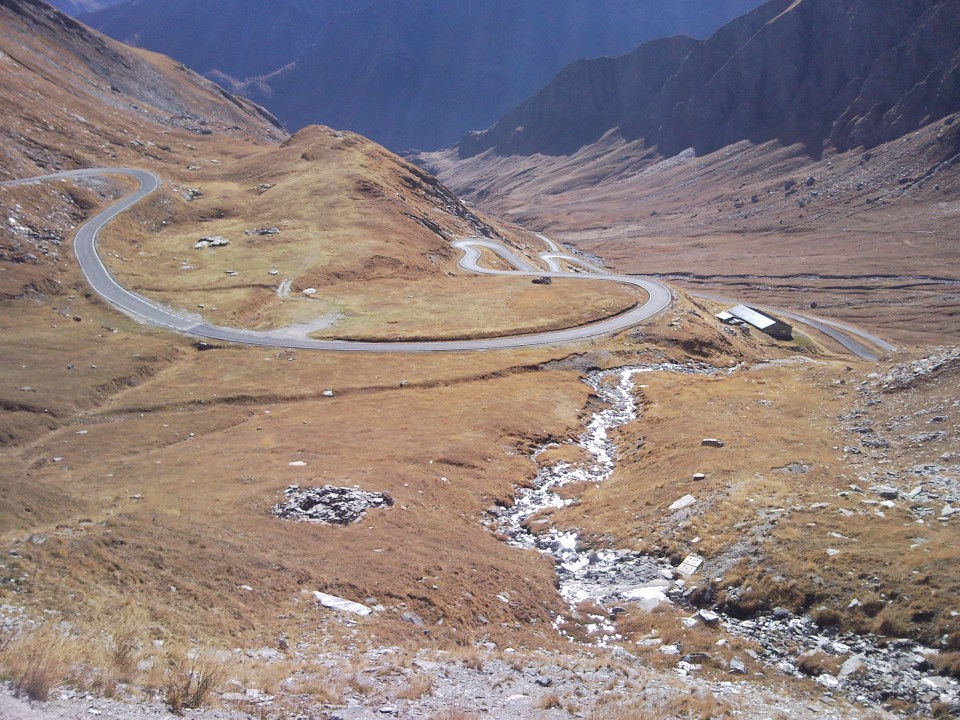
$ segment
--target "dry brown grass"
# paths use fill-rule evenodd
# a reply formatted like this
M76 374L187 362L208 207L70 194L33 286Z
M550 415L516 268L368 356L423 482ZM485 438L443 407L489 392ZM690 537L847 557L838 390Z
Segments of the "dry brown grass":
M367 696L373 693L375 686L371 680L365 678L358 672L351 675L347 681L347 686L356 693L362 696Z
M0 662L11 679L14 690L32 700L44 702L48 700L52 689L66 679L71 657L68 640L61 633L46 626L22 633L7 644L6 650L0 657Z
M646 297L633 292L627 287L608 283L569 280L555 282L548 286L534 285L526 278L462 276L432 278L427 281L378 281L375 294L371 294L369 285L335 287L315 296L324 299L343 316L334 326L312 334L317 337L371 340L378 341L398 339L458 339L492 337L548 331L584 324L619 314L644 301Z
M484 667L484 660L480 653L475 650L464 653L461 661L465 668L477 671L482 671Z
M223 668L217 662L203 657L197 658L170 656L167 660L165 689L163 693L164 701L174 714L183 715L185 710L198 709L204 705L211 693L215 691L224 678Z
M644 701L619 705L609 704L593 710L590 716L591 720L721 720L734 717L734 708L727 702L710 693L691 692L682 690L666 700L655 702Z
M316 336L375 340L482 337L567 327L620 313L644 299L640 291L607 283L572 280L536 287L527 279L477 277L459 270L451 240L477 234L471 225L447 210L447 200L437 200L435 189L413 168L368 140L312 127L296 135L287 145L253 152L249 157L192 172L173 171L182 183L202 186L205 195L189 203L170 189L149 199L113 222L104 232L100 245L107 263L123 284L216 324L266 329L295 325ZM547 250L545 243L514 227L501 230L521 253ZM198 237L221 234L232 241L226 248L195 250ZM272 236L245 236L244 231L256 227L281 227L282 233ZM411 217L428 218L444 230L442 238ZM275 290L284 279L292 282L292 295L281 299ZM264 181L274 185L266 194L256 189ZM318 292L308 298L301 291L315 288Z
M545 589L551 585L549 566L500 545L479 526L478 514L531 471L524 458L503 454L503 437L511 444L531 431L564 435L572 430L586 391L571 373L534 374L529 371L556 352L551 350L469 357L450 355L416 359L296 354L293 363L253 348L198 353L183 345L140 376L134 352L122 353L141 384L109 384L79 425L33 436L40 442L4 450L5 510L18 514L4 524L20 551L2 561L4 576L17 577L50 600L48 606L92 619L126 604L132 595L157 613L148 640L183 636L198 618L212 637L251 625L243 618L258 617L267 638L285 629L275 618L289 607L299 618L306 609L290 607L301 589L323 588L362 600L370 596L421 596L421 577L441 575L440 592L431 592L456 628L472 627L481 613L498 625L514 616L485 589L501 582L489 559L498 556L517 569L504 575L513 595L531 598L520 606L545 614L549 594L522 578L540 578ZM370 515L378 534L361 527L333 529L278 523L267 512L285 485L295 481L356 482L389 490L399 502L395 510ZM65 399L84 393L88 377L49 360L49 376L63 385ZM361 553L311 553L292 558L282 548L305 542L322 547L346 541ZM208 514L219 507L240 520L245 530L225 536ZM385 623L373 629L381 639L410 640L410 625ZM414 526L419 536L442 550L428 563L410 540ZM225 566L206 566L196 549L210 547L232 558ZM26 368L21 382L39 387L48 363ZM43 530L45 544L22 544L23 538ZM517 410L505 425L501 419L505 400ZM70 405L63 406L61 422L76 422ZM477 599L455 609L465 588ZM369 458L375 464L357 473L357 457ZM302 456L309 464L302 472L287 465ZM223 602L230 609L215 615L206 610ZM251 595L236 590L243 582L257 587ZM337 398L322 398L325 387L336 388ZM105 373L111 362L97 359L98 373ZM6 583L0 593L12 597L16 586ZM379 585L383 576L395 578L391 588ZM54 329L44 341L57 342ZM48 461L62 453L65 463ZM309 557L327 557L322 566ZM488 472L501 479L490 485ZM118 362L118 373L132 372Z
M432 675L416 675L409 680L406 686L400 689L396 694L396 698L414 701L431 694L433 690L435 681Z
M445 710L438 714L432 716L430 720L474 720L477 716L474 714L458 708L454 708Z
M680 328L656 319L629 338L526 351L407 357L361 357L232 347L199 353L183 338L142 327L90 297L64 246L61 263L4 264L0 279L0 362L6 381L0 391L0 601L71 619L83 638L22 637L0 654L0 664L38 695L61 681L109 695L120 682L166 692L172 706L200 705L216 684L218 667L186 661L184 637L207 637L212 647L272 647L279 632L306 646L468 647L478 638L527 648L561 645L547 623L563 607L555 594L553 567L543 557L506 547L480 525L483 511L533 475L526 447L577 433L589 393L574 370L540 369L543 362L587 352L584 364L622 364L664 354L728 361L797 352L818 356L816 344L788 349L760 337L731 337L708 322L711 306L679 300ZM478 334L536 327L540 315L565 325L614 311L632 299L607 286L562 282L546 287L459 275L449 244L402 213L412 211L439 223L450 237L473 232L439 212L407 166L354 136L309 131L282 150L156 128L135 115L115 122L92 107L77 107L91 122L74 135L59 117L45 139L71 137L69 163L145 164L180 185L203 187L204 198L187 204L172 190L120 220L102 239L112 268L132 285L225 324L272 328L339 311L347 317L334 331L357 335L463 333L462 308L483 319L467 331ZM825 532L845 528L798 512L756 532L756 511L807 502L844 487L829 426L845 401L830 387L844 373L828 366L768 370L725 380L649 378L645 419L621 432L621 468L606 487L586 491L583 505L560 519L625 545L678 557L692 550L706 553L729 583L756 589L741 600L757 609L780 603L799 609L863 591L840 568L823 571L823 597L808 598L804 580L823 567L823 537L809 532L809 521ZM712 273L719 257L754 271L766 261L780 270L786 248L823 250L816 233L793 234L788 244L734 234L668 237L691 218L678 212L677 222L637 254L637 231L599 251L626 269L675 270L677 261ZM269 512L287 484L328 482L388 491L398 504L345 529L280 523ZM890 519L860 537L859 565L883 577L875 597L908 584L915 569L930 577L930 598L955 598L956 545L942 528L923 564L888 567L890 538L906 539ZM344 680L297 664L243 662L229 665L229 675L245 686L275 692L289 676L298 702L338 703L344 684L363 694L372 689L358 664ZM620 621L631 637L649 633L722 659L712 630L681 631L677 617L667 611ZM375 597L388 610L352 629L311 600L318 589L361 601ZM620 708L596 717L723 717L727 708L705 695L659 708ZM59 209L58 187L0 190L2 209L19 204L39 227ZM866 600L854 623L898 633L911 614ZM689 525L663 521L664 506L689 490L703 499ZM272 290L281 276L335 293L281 302ZM73 188L64 229L107 197ZM772 471L791 461L812 461L818 468L800 482ZM197 236L225 233L234 243L222 251L194 251ZM802 305L810 291L771 279L777 296ZM741 565L722 565L725 551L744 537L752 544ZM865 291L818 288L837 307ZM699 449L698 440L712 434L729 440L725 453ZM870 324L883 304L858 305L849 314ZM398 619L408 609L424 617L431 635ZM430 693L429 677L415 677L400 694ZM247 238L243 229L282 226L279 237ZM948 246L933 235L910 262ZM529 235L504 229L518 245L541 248ZM127 624L118 615L133 602L143 610ZM129 138L152 139L154 151L134 150ZM879 215L858 237L868 237L891 217ZM483 658L468 651L464 665L482 671ZM60 91L50 107L71 106L70 91ZM454 708L439 718L462 720L472 715ZM689 479L701 469L710 472L704 485ZM758 408L759 399L776 402L772 412ZM744 442L728 439L736 426ZM509 606L494 596L508 591Z
M822 360L818 362L740 371L726 377L694 378L655 374L642 377L643 417L618 431L619 463L612 479L598 488L587 488L577 505L553 512L552 519L562 527L577 527L606 543L661 555L677 563L692 552L707 557L702 576L717 583L698 582L694 602L719 606L741 618L783 607L795 612L812 611L818 624L896 637L909 636L933 643L957 629L948 605L958 578L950 568L956 561L956 528L944 523L928 524L920 534L903 506L888 510L882 518L849 489L863 471L844 460L842 447L854 441L839 434L837 417L847 412L858 397L851 389L872 367ZM916 392L906 407L878 405L879 427L942 400ZM672 514L667 506L688 492L698 499L689 511ZM727 443L722 449L700 447L701 438L719 437ZM892 449L890 455L906 466L923 462L921 454L898 457ZM906 552L918 535L928 540L919 551ZM843 552L831 561L825 551L836 546ZM861 600L858 608L846 609L852 597ZM692 480L699 471L707 474L705 481ZM629 632L645 633L642 623ZM939 385L930 392L950 393ZM856 514L849 520L840 510Z
M310 703L331 704L339 702L342 696L340 685L325 673L318 673L314 671L309 671L294 676L294 682L288 686L288 692L294 696L304 696Z
M17 635L18 631L15 625L11 623L0 626L0 656L9 649Z
M904 172L919 178L945 160L958 138L958 129L936 121L905 142L899 139L865 153L858 151L812 159L799 146L741 143L689 162L670 163L656 171L635 172L639 158L659 160L639 143L608 139L582 151L573 165L568 157L500 157L491 153L460 163L455 151L431 156L443 170L439 176L454 189L484 191L473 199L486 210L534 226L549 226L554 240L563 240L601 256L619 272L695 274L679 282L717 294L731 294L750 301L801 309L816 301L823 314L893 335L910 345L938 343L958 334L956 296L937 283L875 280L872 275L959 277L958 256L944 239L957 236L960 226L956 203L960 186L952 175L938 173L938 183L896 184ZM817 186L796 194L786 194L784 184L815 175ZM832 276L821 279L797 277L806 274ZM856 268L850 268L849 258L857 257Z
M796 664L798 669L803 673L811 677L817 677L825 673L836 674L843 663L836 658L819 652L805 652L799 656Z
M558 709L563 707L563 700L557 693L550 693L549 694L542 696L537 703L537 707L542 710Z

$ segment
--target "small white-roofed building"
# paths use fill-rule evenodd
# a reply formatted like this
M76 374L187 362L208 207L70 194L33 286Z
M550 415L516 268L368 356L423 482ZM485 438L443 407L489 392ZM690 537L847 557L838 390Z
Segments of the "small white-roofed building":
M735 324L739 321L748 324L777 339L786 340L792 340L792 326L760 311L743 305L738 305L725 312L719 313L716 317L726 324Z
M726 311L722 311L716 314L716 318L722 323L728 325L740 325L744 323L740 319L735 317L730 313Z

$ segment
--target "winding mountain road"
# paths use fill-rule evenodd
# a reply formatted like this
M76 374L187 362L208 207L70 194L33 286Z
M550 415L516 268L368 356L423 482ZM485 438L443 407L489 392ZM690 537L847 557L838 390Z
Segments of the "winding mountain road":
M282 348L354 352L425 352L509 349L570 343L612 334L635 325L663 311L672 304L672 295L667 286L655 280L614 274L582 258L565 253L549 238L539 236L551 250L538 255L549 269L545 272L500 243L483 238L462 239L452 244L464 253L459 262L461 268L478 274L554 278L617 282L639 287L649 295L647 302L626 312L599 322L558 331L472 340L398 341L375 342L289 338L283 331L257 331L228 328L197 321L130 291L120 285L105 266L97 251L97 234L115 217L150 195L162 186L160 178L150 171L127 168L97 168L70 171L4 182L0 186L14 186L62 179L120 175L132 177L139 182L139 188L82 225L75 236L74 249L80 268L91 287L110 304L139 321L207 340ZM810 326L831 337L857 356L874 362L880 357L866 342L884 351L895 351L895 347L881 338L852 326L826 319L779 309L756 306ZM515 269L495 270L478 265L484 249L493 252ZM563 272L559 260L582 269L578 272ZM691 292L695 296L711 300L728 301L721 297Z
M257 331L228 328L209 324L187 317L124 288L110 273L97 253L97 235L110 221L157 190L163 184L158 176L149 171L126 168L101 168L70 171L0 183L2 187L72 178L84 178L109 175L123 175L135 178L140 184L139 189L80 226L74 242L74 251L83 274L94 291L116 308L142 322L171 329L200 339L282 348L352 352L425 352L509 349L569 343L611 334L635 325L661 312L672 304L672 294L666 286L657 281L628 276L586 273L544 272L499 243L479 238L459 241L453 244L464 252L459 265L470 271L483 274L609 281L633 285L646 291L649 297L646 303L620 315L595 323L563 330L524 335L471 340L388 342L301 339L285 337L282 331ZM483 248L493 251L516 269L511 271L482 268L478 263ZM578 262L576 258L555 252L555 256Z

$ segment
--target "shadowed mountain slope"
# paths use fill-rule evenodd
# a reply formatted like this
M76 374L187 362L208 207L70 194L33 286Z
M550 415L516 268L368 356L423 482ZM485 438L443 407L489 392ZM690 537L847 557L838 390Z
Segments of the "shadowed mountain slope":
M285 0L276 3L167 0L137 0L84 17L85 21L118 39L169 54L210 77L270 108L292 131L314 122L356 131L398 150L413 147L437 148L454 143L465 131L486 126L546 83L562 66L579 58L623 54L649 39L680 33L704 38L731 18L756 6L760 0L383 0L361 2Z
M117 4L125 0L50 0L50 4L63 12L76 16L80 14L94 12Z
M331 18L340 13L361 10L367 3L362 0L215 0L131 0L82 17L82 21L120 41L170 55L202 74L217 72L231 78L242 79L271 73L295 61L302 50L312 44Z
M691 146L701 155L742 140L803 143L811 155L819 157L825 143L841 150L884 143L960 108L960 4L946 0L920 0L909 4L888 0L774 0L728 24L705 42L676 40L647 44L632 54L613 60L583 61L565 69L544 90L509 113L489 130L464 137L459 147L462 158L493 148L500 154L567 153L596 141L605 132L617 127L627 140L643 139L647 147L657 146L662 154L673 155Z

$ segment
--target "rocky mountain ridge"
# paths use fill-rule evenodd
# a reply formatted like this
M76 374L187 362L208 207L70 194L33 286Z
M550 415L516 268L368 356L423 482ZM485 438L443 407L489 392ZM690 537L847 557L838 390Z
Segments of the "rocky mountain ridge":
M7 177L106 162L104 156L116 158L127 150L144 150L154 154L166 151L147 146L146 138L179 129L192 136L218 134L276 142L287 136L274 117L256 104L233 95L168 58L126 47L93 31L40 0L3 0L0 4L0 68L0 143L5 150L0 159L0 176Z
M236 92L269 107L292 131L314 122L357 132L397 150L451 146L465 131L486 126L542 86L566 64L578 58L619 55L652 38L681 33L704 38L729 19L756 6L760 0L460 0L366 0L362 2L285 0L268 4L244 0L220 5L173 0L137 0L82 17L84 21L117 39L168 54Z
M901 3L890 0L774 0L733 21L705 41L658 41L617 59L584 61L565 69L547 87L485 131L464 136L458 147L461 158L493 149L499 154L569 154L616 128L628 141L639 140L669 156L691 147L703 155L742 140L761 142L774 139L786 144L802 143L809 154L818 158L827 144L842 151L859 146L872 147L910 132L960 108L960 5L944 0Z

